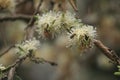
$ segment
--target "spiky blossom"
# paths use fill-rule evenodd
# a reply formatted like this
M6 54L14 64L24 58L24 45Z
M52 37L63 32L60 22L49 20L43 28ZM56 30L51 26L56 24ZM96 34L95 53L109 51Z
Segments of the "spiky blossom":
M40 37L44 38L42 39L52 38L56 38L57 35L56 44L59 45L63 45L67 47L70 47L70 45L72 49L75 50L83 51L88 48L92 46L93 42L94 37L95 39L96 34L96 30L93 26L87 25L85 25L85 24L81 22L81 20L76 18L75 16L76 15L69 12L57 12L51 11L47 13L46 13L41 16L38 16L38 19L36 23L37 27L36 30ZM66 39L62 39L58 37L63 36L61 37ZM68 35L69 34L71 35ZM61 44L58 44L59 43Z
M31 51L33 51L37 49L40 45L40 42L34 38L33 39L27 40L23 42L20 44L16 44L17 52L18 53L23 56L29 53L29 51L33 50Z
M74 47L76 47L78 50L83 51L88 48L91 47L92 43L93 45L93 41L96 36L96 30L93 26L83 25L83 26L75 28L72 30L72 34L70 34L70 41L69 41L71 46Z
M73 14L69 12L57 12L51 11L49 12L42 15L43 16L38 16L38 21L36 22L37 26L36 30L37 32L40 36L41 37L45 39L50 37L53 38L54 38L60 34L64 33L68 31L69 32L72 27L74 27L79 26L80 22L80 20L75 18L75 14Z

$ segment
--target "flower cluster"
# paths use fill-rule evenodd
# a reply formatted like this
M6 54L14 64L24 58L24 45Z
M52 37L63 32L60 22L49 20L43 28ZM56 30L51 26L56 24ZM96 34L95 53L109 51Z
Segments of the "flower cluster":
M40 43L39 41L34 38L33 39L27 40L23 42L20 44L16 44L17 52L18 53L23 56L29 53L29 51L33 51L37 49L39 47Z
M91 46L93 43L93 39L95 38L96 34L96 30L93 26L83 25L84 26L73 28L72 30L72 34L70 34L70 41L69 39L70 45L74 46L80 50L82 51L86 49L87 48L91 47Z
M85 24L81 22L81 20L76 18L75 16L76 15L69 12L57 12L51 11L47 13L46 13L41 16L38 16L38 21L36 23L37 27L36 30L40 37L42 37L44 39L51 38L56 40L55 44L61 46L71 47L71 49L76 51L79 50L80 52L86 50L84 49L90 48L93 43L93 40L96 36L96 30L93 26L87 25L85 25ZM57 39L56 37L57 35Z
M73 14L69 12L57 12L51 11L49 12L42 15L43 16L38 16L38 21L36 22L37 26L36 30L37 32L40 36L41 37L44 39L49 38L49 37L54 38L60 34L62 34L68 31L69 33L71 28L81 25L80 24L80 20L75 18L75 14Z
M2 70L6 69L5 66L4 67L1 63L0 66L0 70Z

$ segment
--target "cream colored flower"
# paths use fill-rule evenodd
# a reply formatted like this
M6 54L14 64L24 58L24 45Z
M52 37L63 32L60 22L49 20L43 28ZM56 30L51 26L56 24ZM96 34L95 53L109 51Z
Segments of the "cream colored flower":
M18 49L17 53L21 54L19 55L24 55L29 53L30 50L35 50L40 46L40 42L34 38L33 39L27 40L23 42L20 44L16 44L16 46Z
M0 70L2 70L6 69L5 66L4 67L1 63L0 66Z
M38 16L38 21L36 22L37 26L37 29L36 30L38 33L42 38L46 38L47 36L45 35L49 34L52 35L52 32L56 32L55 31L53 27L54 22L57 20L57 16L60 16L58 14L60 13L56 14L58 13L51 11L48 13L46 13L41 16ZM51 36L50 35L50 37L51 37Z
M75 18L75 14L73 14L67 11L68 12L57 12L51 11L49 12L42 15L43 16L38 16L38 21L36 22L37 26L36 30L37 32L40 36L41 37L45 39L45 38L49 38L49 37L53 38L59 35L60 34L68 32L70 32L71 28L79 26L81 23L80 24L81 21L80 20Z
M91 47L92 43L93 45L93 40L96 36L96 30L93 26L83 25L82 27L78 27L73 29L72 35L70 37L70 45L76 47L78 50L83 51L88 48Z

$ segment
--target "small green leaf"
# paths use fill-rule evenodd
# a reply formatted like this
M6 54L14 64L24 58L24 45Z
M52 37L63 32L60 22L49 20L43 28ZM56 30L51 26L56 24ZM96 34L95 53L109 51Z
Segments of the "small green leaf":
M17 47L22 51L25 52L21 47Z
M120 76L120 72L115 72L114 75Z
M116 67L120 68L120 64L119 66Z
M35 14L34 19L38 20L38 15L36 15Z

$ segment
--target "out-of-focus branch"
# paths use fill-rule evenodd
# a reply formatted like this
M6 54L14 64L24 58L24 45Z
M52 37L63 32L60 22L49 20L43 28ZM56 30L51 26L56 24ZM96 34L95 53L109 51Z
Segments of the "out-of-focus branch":
M6 54L6 53L14 47L14 45L11 46L6 50L2 53L0 54L0 58L1 57Z
M26 30L25 40L31 38L32 34L33 36L34 30L33 32L34 25L33 27L34 23L34 17L39 11L40 7L42 4L43 0L42 0L38 2L40 3L39 4L33 15L30 20L25 30Z
M120 64L120 59L116 53L115 52L115 51L105 46L102 42L98 40L94 40L94 43L98 49L100 49L104 54L105 55L111 60L115 63L118 64Z
M17 67L27 58L31 56L32 52L28 52L30 53L27 53L27 55L21 57L16 60L13 64L9 66L4 70L1 72L6 72L10 70L15 67ZM38 63L45 63L43 62L48 63L54 66L58 64L55 63L50 61L48 61L42 58L37 58L40 60L35 59L32 61L38 61L36 63L40 62Z
M21 6L25 4L30 1L34 1L32 0L24 0L20 2L15 6L17 7Z
M33 57L29 57L31 61L35 62L36 63L47 63L53 66L54 66L58 65L54 62L43 59L45 58Z
M73 8L76 13L76 18L80 18L80 16L76 2L76 0L69 0L69 2Z
M34 17L39 11L40 7L42 4L43 0L41 0L38 6L30 20L26 29L29 27L34 27L32 26L34 23Z
M30 54L29 52L28 54L24 56L17 59L13 64L9 66L4 70L2 71L4 72L8 71L12 68L14 67L18 67Z
M28 55L22 57L18 59L11 65L1 72L8 72L8 80L13 80L14 75L17 67L28 57L30 53L26 54Z
M30 20L32 16L24 15L18 15L14 16L10 16L0 17L0 22L9 21L21 20L24 21L29 22L29 20ZM34 18L33 21L35 20Z
M76 0L69 0L69 1L71 5L75 11L76 12L78 12L78 9L76 4Z
M15 72L16 67L12 67L14 68L11 68L8 74L8 80L13 80Z

